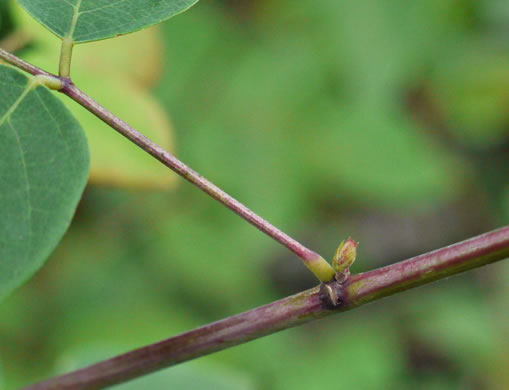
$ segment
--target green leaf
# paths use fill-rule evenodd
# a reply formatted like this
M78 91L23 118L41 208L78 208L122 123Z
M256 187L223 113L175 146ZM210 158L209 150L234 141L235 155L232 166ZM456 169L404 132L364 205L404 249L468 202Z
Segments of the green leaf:
M68 227L87 180L89 168L89 159L87 142L80 125L59 100L45 87L38 83L37 79L7 66L0 66L1 97L0 102L0 299L12 291L37 270L55 247Z
M199 0L119 0L115 1L107 0L49 0L42 2L35 0L17 0L34 18L61 38L66 38L78 43L99 40L133 32L161 22L186 10Z

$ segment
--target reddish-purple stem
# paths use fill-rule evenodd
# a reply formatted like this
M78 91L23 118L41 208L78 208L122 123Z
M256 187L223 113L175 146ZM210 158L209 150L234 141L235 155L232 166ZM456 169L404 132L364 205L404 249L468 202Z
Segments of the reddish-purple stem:
M4 61L33 75L43 75L51 77L58 78L58 77L48 72L29 63L1 48L0 49L0 59L4 60Z
M124 382L170 366L218 351L288 328L342 311L350 310L361 305L396 293L408 289L500 260L509 256L509 226L420 256L382 268L361 274L353 275L342 285L334 285L343 301L338 307L332 307L324 298L317 287L235 316L230 317L148 346L140 348L79 370L27 387L26 390L70 389L85 389L100 388Z
M91 112L131 141L178 174L227 207L263 232L284 245L302 259L306 262L315 260L319 255L304 246L256 214L247 207L232 197L185 164L178 159L173 155L156 144L130 125L116 116L104 107L84 93L73 83L69 80L66 80L64 87L61 91Z

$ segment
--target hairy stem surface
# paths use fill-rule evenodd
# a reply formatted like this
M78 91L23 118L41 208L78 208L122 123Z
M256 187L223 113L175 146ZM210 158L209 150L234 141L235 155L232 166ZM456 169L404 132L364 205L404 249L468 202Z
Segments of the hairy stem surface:
M364 273L353 275L342 285L335 285L342 302L338 307L333 307L325 301L318 287L300 293L238 315L233 316L148 346L140 348L79 370L27 387L26 390L67 389L83 389L100 388L124 382L170 366L234 346L288 328L292 327L339 312L350 310L359 306L405 290L478 267L501 260L509 256L509 226L462 242L385 267Z

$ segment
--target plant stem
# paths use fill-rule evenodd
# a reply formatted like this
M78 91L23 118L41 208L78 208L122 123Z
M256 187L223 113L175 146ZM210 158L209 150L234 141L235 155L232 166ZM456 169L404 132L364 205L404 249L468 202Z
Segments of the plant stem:
M72 39L68 38L63 38L61 48L59 66L59 76L63 78L70 78L70 70L72 54L72 51L74 43Z
M277 228L193 170L181 161L115 115L78 88L65 74L68 74L72 46L63 42L62 47L60 67L61 78L37 67L0 48L0 59L4 59L5 61L34 75L44 75L61 80L64 86L60 91L70 97L131 141L178 174L227 207L253 225L289 249L299 257L310 271L322 282L328 282L334 279L335 272L330 264L318 254L306 247Z
M183 163L173 155L156 144L134 128L119 118L82 91L71 80L65 80L65 86L59 91L67 95L138 146L178 174L227 207L266 234L285 246L301 258L304 263L322 283L332 281L335 273L330 264L319 255L292 238L256 214L251 210Z
M0 59L1 59L8 63L33 75L43 75L48 76L54 78L58 78L57 76L50 73L29 63L14 55L1 48L0 49Z
M405 290L478 267L501 260L509 256L509 226L502 228L456 244L382 268L352 276L342 285L336 285L343 301L339 306L333 307L323 300L319 286L300 293L238 315L227 318L151 345L140 348L82 369L29 386L25 390L67 389L96 389L124 382L170 366L218 351L288 328L292 327L339 312L350 310L359 306Z

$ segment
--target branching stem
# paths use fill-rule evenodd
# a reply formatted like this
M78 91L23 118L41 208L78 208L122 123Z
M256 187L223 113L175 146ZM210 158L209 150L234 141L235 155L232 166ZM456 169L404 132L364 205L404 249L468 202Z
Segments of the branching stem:
M28 387L24 390L73 389L97 389L127 381L161 369L256 339L275 332L311 321L339 312L346 311L393 294L478 267L501 260L509 256L509 226L465 241L379 269L351 276L343 285L338 285L338 292L342 302L337 308L330 305L321 296L319 287L314 288L238 315L233 316L151 345L146 346L90 366Z
M500 260L509 256L509 226L460 243L389 266L349 277L343 285L332 281L328 285L333 287L341 304L334 306L330 304L317 287L241 314L224 319L149 346L144 347L71 373L53 378L26 388L31 390L52 389L95 389L117 384L186 361L218 351L288 328L327 316L336 312L347 311L359 306L408 289ZM39 81L54 87L73 99L158 160L298 255L315 275L324 283L333 280L334 270L322 257L302 245L263 219L126 123L81 91L69 78L70 50L68 60L61 60L60 78L29 63L0 48L1 59L33 75L40 76Z

